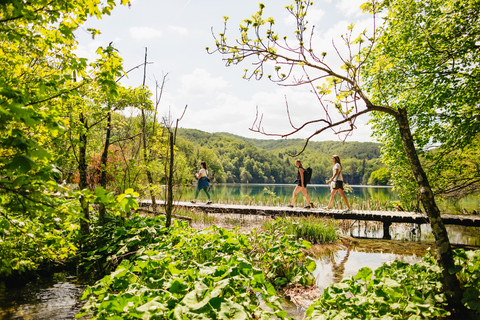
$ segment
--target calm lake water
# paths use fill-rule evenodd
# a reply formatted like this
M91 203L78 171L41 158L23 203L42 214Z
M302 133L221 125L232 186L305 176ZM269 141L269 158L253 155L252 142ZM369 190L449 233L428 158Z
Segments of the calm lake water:
M40 320L54 320L73 319L84 302L79 300L85 287L85 285L79 283L75 277L67 275L63 273L54 273L52 277L39 279L39 280L30 282L23 286L18 287L12 286L5 288L0 282L0 319L5 320L17 319Z
M284 205L290 202L295 185L291 184L213 184L210 188L210 193L214 202L227 203L238 203L247 204L256 203L266 205ZM392 187L362 186L352 185L346 189L346 194L350 202L354 208L364 210L391 210L399 199ZM475 210L479 213L480 203L480 194L468 196L457 202L449 201L436 201L442 213L461 213L464 208L469 212ZM327 205L330 197L330 190L328 186L324 184L312 184L307 187L308 194L311 201L317 206L323 206ZM193 199L196 187L197 186L181 187L176 195L177 200L186 201ZM298 204L304 203L303 196L300 192L296 200ZM200 192L198 201L202 201L206 200L206 193ZM336 204L339 208L344 206L338 195L336 197Z

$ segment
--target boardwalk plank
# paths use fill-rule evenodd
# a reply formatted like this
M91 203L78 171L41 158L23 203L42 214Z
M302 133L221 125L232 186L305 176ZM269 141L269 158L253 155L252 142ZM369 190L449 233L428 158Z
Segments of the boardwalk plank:
M409 223L422 224L429 223L426 214L422 213L392 211L381 211L353 210L347 213L343 213L339 210L334 210L326 211L320 208L316 208L306 209L302 207L291 208L287 207L256 206L228 204L219 204L219 203L207 205L203 203L194 204L189 202L174 202L174 206L201 210L214 213L228 213L249 214L258 215L258 214L275 216L286 215L313 215L335 219L363 220L366 221L377 221L387 223ZM442 218L445 224L468 226L480 227L480 216L474 215L463 215L443 214ZM139 202L140 206L151 206L151 200L143 200Z

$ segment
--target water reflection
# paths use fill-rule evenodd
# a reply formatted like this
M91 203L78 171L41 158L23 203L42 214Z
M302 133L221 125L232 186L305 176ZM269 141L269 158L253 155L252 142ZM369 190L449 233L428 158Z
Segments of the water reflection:
M389 230L391 240L404 241L411 241L424 242L431 245L435 241L430 224L392 223ZM383 222L368 221L338 220L337 225L343 235L359 238L381 239L384 237ZM457 245L480 246L480 227L471 227L451 225L446 225L447 231L451 244Z
M284 202L290 199L295 186L292 184L215 184L211 186L210 192L214 201L223 203L248 201L254 199L257 204L266 203L273 203L276 201ZM398 200L396 193L389 187L352 186L346 194L352 202L370 199L372 206L376 203L383 203ZM310 199L317 204L327 204L330 197L330 188L326 185L316 184L308 185L308 191ZM195 187L182 187L177 189L176 195L180 201L192 200L195 191Z
M76 283L75 277L68 277L63 274L56 274L50 279L39 282L32 282L20 287L10 287L0 286L0 319L8 320L13 319L40 320L65 319L73 319L81 306L79 299L85 286Z
M381 266L385 262L397 260L407 263L415 263L422 259L424 255L431 246L430 244L424 243L405 241L395 241L375 239L351 239L351 243L342 247L337 251L331 252L324 256L318 257L316 261L317 265L316 270L312 272L316 279L316 283L322 292L327 287L332 283L338 283L344 278L350 276L355 276L360 268L368 267L374 270Z

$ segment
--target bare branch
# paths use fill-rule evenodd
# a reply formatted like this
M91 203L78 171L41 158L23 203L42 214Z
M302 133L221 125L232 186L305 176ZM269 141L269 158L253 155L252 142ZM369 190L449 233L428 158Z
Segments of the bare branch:
M186 112L188 105L185 105L184 111L183 112L180 118L177 118L176 123L175 129L174 132L174 144L176 143L176 139L178 126L179 122L183 119L184 115Z
M120 142L128 140L132 140L137 137L141 135L143 133L140 133L136 134L132 136L127 137L113 141L112 140L111 144L115 144Z
M129 73L134 70L140 68L140 67L145 66L149 64L154 64L151 62L144 62L132 68L127 71L120 77L115 81L118 82Z

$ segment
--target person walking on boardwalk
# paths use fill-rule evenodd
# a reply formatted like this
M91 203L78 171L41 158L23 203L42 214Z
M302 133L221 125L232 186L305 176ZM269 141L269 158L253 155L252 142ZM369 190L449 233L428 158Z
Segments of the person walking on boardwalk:
M207 166L205 161L202 161L200 165L202 167L201 168L198 173L194 174L198 180L197 184L197 188L195 192L195 199L190 202L195 203L198 195L201 190L205 191L206 194L208 198L208 200L206 204L210 204L212 203L210 195L208 191L209 186L209 182L207 177L208 173Z
M338 191L340 195L344 200L348 208L343 211L344 212L351 211L351 207L346 196L344 192L343 185L344 187L342 168L340 157L337 155L333 155L332 160L334 164L333 171L333 177L329 180L326 181L327 185L332 183L331 195L329 203L327 207L324 207L324 209L329 210L333 203L335 194Z
M293 195L291 203L288 207L294 207L297 195L300 191L302 192L307 203L307 206L303 207L308 209L311 208L311 204L306 190L307 184L305 181L304 176L305 169L302 167L301 160L297 159L296 161L295 159L295 165L298 169L297 173L297 177L296 181L297 185L293 192Z

